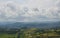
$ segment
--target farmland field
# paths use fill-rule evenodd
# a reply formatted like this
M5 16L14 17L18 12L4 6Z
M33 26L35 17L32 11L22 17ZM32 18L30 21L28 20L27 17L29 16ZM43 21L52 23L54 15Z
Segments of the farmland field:
M6 31L2 32L4 31L0 31L0 38L60 38L60 29L55 30L53 29L47 29L49 30L45 29L40 29L34 28L31 28L27 29L22 29L15 31L17 30L13 31L12 30Z

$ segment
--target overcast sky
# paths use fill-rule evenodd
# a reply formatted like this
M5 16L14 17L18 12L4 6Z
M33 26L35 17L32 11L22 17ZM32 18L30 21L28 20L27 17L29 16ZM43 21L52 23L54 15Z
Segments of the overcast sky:
M60 21L60 0L0 0L0 21L13 21L26 22L35 22L38 21L36 22L45 21Z

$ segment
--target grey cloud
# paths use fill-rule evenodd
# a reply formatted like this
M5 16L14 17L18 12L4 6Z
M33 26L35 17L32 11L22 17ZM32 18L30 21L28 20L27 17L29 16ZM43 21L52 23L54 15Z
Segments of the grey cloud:
M50 1L50 3L46 3L47 5L50 4L51 2L52 1L52 5L53 3L55 4L50 7L49 5L48 8L45 8L44 5L42 4L43 7L34 7L34 6L32 6L30 7L30 5L27 5L31 3L29 3L25 5L25 4L22 5L14 2L12 3L12 2L11 3L6 3L5 4L3 3L3 5L0 5L1 8L0 8L0 13L2 13L0 14L0 19L3 19L4 18L5 20L8 20L8 21L11 20L11 21L13 20L13 21L38 21L38 20L46 20L49 19L50 20L56 19L56 20L60 19L60 5L59 4L60 4L60 2L56 4L51 0L51 1L49 0ZM37 5L40 6L40 4ZM37 0L34 0L37 1ZM36 3L38 3L36 2ZM2 6L4 6L2 7ZM54 7L54 6L56 6ZM44 0L43 1L44 1ZM47 0L46 0L47 1ZM58 0L59 1L59 0ZM8 2L8 1L7 1ZM44 7L44 8L43 8Z

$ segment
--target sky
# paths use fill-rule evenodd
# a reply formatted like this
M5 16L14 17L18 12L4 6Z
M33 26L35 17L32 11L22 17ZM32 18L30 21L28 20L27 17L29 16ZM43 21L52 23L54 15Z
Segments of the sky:
M26 22L34 22L47 21L60 21L60 0L0 0L0 21L13 21Z

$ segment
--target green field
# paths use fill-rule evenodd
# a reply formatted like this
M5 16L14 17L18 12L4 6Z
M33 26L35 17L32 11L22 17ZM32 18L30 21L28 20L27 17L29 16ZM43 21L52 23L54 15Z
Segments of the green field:
M6 31L5 29L5 32L1 31L0 32L0 38L60 38L60 29L54 30L56 29L39 29L35 28L32 28L28 29L22 29L15 31L17 30L13 31L12 30Z

